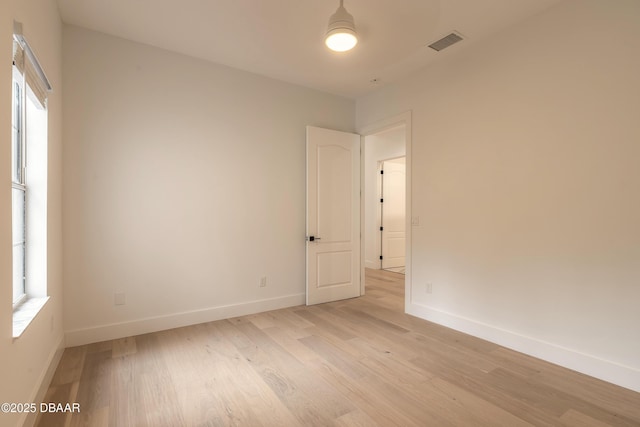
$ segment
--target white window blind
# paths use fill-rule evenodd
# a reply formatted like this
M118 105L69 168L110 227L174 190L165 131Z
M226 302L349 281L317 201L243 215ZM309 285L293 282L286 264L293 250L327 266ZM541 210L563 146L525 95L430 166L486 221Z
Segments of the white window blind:
M22 32L22 24L14 21L14 33L13 56L13 62L20 72L25 76L25 80L40 104L44 108L46 104L47 97L52 88L44 72L31 48L25 38Z

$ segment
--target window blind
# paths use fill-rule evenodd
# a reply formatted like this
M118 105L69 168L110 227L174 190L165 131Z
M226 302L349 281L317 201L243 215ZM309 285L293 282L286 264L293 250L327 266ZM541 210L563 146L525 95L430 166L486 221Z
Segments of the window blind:
M44 72L31 48L22 33L22 24L14 21L13 63L24 76L26 82L43 108L45 107L48 94L52 88Z

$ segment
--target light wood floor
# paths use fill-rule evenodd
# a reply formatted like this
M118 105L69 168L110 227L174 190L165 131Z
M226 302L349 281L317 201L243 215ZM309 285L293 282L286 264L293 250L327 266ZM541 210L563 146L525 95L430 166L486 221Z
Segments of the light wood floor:
M154 427L205 426L468 426L574 426L578 427L640 426L640 394L626 390L425 321L403 314L403 274L368 270L366 297L311 307L292 308L67 349L56 372L45 401L80 403L81 414L45 414L39 421L39 426L150 426Z

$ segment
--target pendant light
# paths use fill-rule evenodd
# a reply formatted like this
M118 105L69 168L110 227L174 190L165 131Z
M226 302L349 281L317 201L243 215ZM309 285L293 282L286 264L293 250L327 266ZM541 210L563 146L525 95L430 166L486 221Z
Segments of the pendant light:
M353 16L347 12L343 5L343 0L340 0L340 5L334 14L330 17L327 32L325 38L325 43L332 51L341 52L351 50L358 42Z

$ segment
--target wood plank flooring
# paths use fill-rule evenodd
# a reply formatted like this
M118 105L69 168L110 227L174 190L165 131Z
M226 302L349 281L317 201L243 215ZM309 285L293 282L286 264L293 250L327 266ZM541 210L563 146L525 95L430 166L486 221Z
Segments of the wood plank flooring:
M43 427L70 426L158 427L201 426L502 426L558 426L575 427L640 426L640 394L603 382L408 315L403 314L404 275L368 269L366 297L309 307L302 306L133 337L66 349L47 394L46 402L79 402L81 413L42 414L37 423Z

